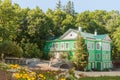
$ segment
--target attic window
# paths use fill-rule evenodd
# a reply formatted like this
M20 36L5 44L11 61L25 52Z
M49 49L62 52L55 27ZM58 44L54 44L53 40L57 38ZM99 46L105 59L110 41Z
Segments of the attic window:
M72 36L72 34L69 35Z

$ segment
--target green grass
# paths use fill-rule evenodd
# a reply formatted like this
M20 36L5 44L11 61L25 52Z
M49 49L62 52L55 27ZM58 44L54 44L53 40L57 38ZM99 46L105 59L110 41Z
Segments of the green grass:
M115 77L111 76L102 76L100 77L88 77L78 79L80 80L120 80L120 76L113 76Z

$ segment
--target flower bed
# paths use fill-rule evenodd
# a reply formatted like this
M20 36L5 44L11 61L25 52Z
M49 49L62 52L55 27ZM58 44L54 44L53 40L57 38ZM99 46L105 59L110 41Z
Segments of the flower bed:
M8 65L5 64L4 68L2 65L3 70L5 67L5 70L10 72L13 73L13 76L11 76L17 80L77 80L77 79L74 72L74 68L73 68L68 71L54 70L42 70L44 69L34 70L35 69L30 70L30 69L26 67L22 67L16 64L12 64ZM7 65L7 69L6 67Z

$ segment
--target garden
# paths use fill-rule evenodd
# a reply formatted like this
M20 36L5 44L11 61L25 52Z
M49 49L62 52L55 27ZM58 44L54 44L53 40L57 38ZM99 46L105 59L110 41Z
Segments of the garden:
M10 64L0 63L0 80L119 80L120 78L120 76L116 76L112 77L108 76L92 77L88 77L83 74L80 74L76 75L75 72L75 68L72 68L66 71L67 70L42 70L41 68L37 70L33 69L29 69L29 68L25 66L21 66L17 64Z

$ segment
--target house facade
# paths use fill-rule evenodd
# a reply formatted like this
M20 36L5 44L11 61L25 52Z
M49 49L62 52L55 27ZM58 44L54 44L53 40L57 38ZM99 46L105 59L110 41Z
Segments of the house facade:
M82 32L81 27L80 29L80 26L78 30L70 29L63 34L62 36L57 39L48 41L46 43L45 49L45 53L48 55L50 52L55 54L55 57L58 58L60 57L60 54L69 54L72 60L73 55L74 56L75 52L76 38L79 31L81 35L85 40L85 44L86 43L89 55L88 60L88 65L86 69L89 70L95 69L96 70L103 70L112 68L111 53L111 40L109 36L107 34L97 35L97 34L96 30L94 34L93 34L85 32Z

